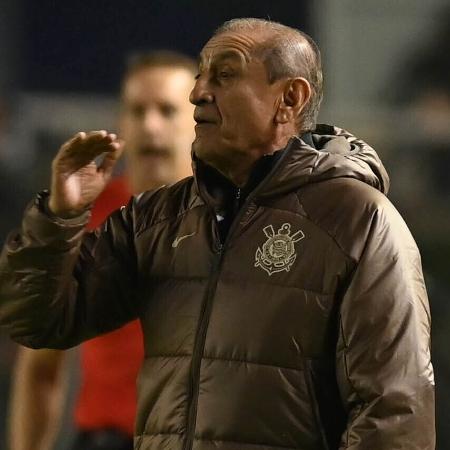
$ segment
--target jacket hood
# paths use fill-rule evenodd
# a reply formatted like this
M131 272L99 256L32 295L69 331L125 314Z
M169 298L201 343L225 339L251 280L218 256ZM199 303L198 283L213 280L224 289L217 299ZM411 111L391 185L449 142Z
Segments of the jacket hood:
M389 177L375 150L366 143L342 128L323 124L319 124L308 139L297 136L292 137L275 162L268 173L255 189L254 197L266 197L275 196L298 189L304 185L335 178L354 178L367 184L387 195L389 185ZM199 193L198 169L201 164L193 152L193 169L196 188Z
M278 195L298 188L306 184L342 177L356 179L369 185L387 195L389 187L389 177L381 161L373 148L347 131L338 127L321 124L312 132L312 139L314 147L305 142L301 137L293 137L289 142L281 158L266 179L261 183L259 196L267 196Z

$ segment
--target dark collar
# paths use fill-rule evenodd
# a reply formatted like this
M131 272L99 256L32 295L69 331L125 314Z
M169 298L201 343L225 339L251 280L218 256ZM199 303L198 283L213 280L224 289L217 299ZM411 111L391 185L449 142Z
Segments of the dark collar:
M239 206L247 197L261 182L268 174L285 153L286 148L276 151L270 155L264 155L256 162L252 170L246 185L240 188L214 168L198 159L195 160L196 172L196 176L199 187L208 198L208 203L212 204L216 210L229 209L229 205L234 202L237 197ZM309 131L300 136L303 141L312 147L314 147L312 135Z

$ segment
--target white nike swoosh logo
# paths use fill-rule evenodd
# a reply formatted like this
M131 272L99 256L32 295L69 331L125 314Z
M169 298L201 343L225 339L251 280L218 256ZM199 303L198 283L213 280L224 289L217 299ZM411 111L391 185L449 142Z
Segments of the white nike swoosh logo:
M193 233L185 235L178 237L175 238L172 244L172 248L174 248L178 247L179 243L183 240L187 238L195 235L196 233L197 232L193 232Z

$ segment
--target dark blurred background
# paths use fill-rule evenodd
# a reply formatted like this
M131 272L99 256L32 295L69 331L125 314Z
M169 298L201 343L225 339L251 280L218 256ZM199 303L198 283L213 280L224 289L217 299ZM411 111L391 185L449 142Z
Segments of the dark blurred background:
M136 0L125 2L103 0L74 2L50 0L0 0L0 241L4 240L8 230L17 224L24 206L36 191L48 186L50 162L61 143L78 130L103 129L114 130L119 83L126 58L138 51L161 48L177 49L195 57L214 29L228 18L248 16L268 18L302 29L312 35L322 50L325 81L325 97L320 121L336 124L347 129L367 141L379 152L389 171L392 183L390 197L405 218L421 249L433 316L432 344L437 386L438 450L450 450L450 430L447 410L450 398L450 355L448 351L450 310L447 294L450 288L449 264L450 250L450 47L450 6L448 0L366 0L362 2L347 0L271 0L230 0L221 3L203 0ZM11 373L16 347L4 335L0 335L0 449L6 449L5 436L6 414ZM63 431L58 450L64 450L70 433Z

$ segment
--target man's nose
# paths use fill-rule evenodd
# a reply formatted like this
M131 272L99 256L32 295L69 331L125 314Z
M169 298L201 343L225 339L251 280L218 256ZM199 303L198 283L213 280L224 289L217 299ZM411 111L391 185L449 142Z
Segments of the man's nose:
M200 75L197 79L195 84L190 94L189 99L191 103L197 106L206 103L214 103L214 95L212 91L209 83L206 76Z
M152 134L160 132L163 127L163 120L161 114L155 109L154 108L146 110L142 123L142 126L145 132Z

